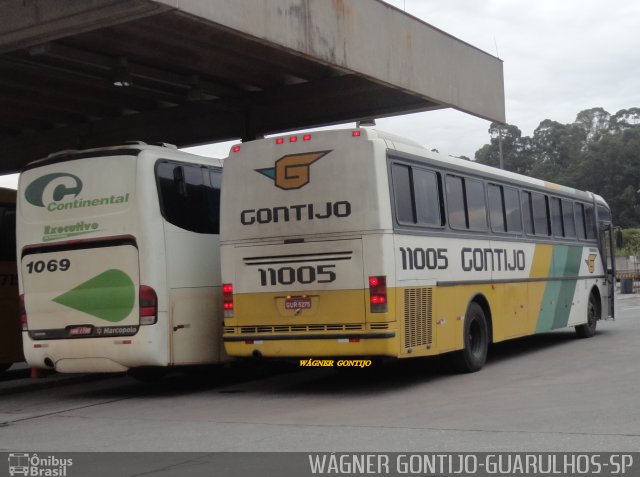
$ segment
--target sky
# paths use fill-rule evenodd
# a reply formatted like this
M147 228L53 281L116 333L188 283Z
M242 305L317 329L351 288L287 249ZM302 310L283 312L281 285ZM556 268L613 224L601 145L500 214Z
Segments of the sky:
M523 134L530 136L542 120L549 119L565 124L573 122L580 111L600 106L612 114L620 110L640 106L640 2L636 0L619 0L612 2L597 0L385 0L390 4L463 41L503 60L507 122L520 128ZM474 157L476 151L489 141L489 121L450 109L376 119L376 127L411 139L427 147L448 155ZM232 142L186 149L191 152L216 157L226 157ZM4 178L0 175L0 185L16 186L16 176Z

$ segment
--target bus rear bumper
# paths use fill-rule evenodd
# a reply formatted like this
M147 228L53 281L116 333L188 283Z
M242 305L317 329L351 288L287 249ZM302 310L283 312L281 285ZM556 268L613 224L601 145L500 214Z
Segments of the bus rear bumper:
M294 358L372 356L398 357L398 338L395 331L380 333L336 334L251 335L244 335L232 334L224 335L223 340L227 354L234 357Z

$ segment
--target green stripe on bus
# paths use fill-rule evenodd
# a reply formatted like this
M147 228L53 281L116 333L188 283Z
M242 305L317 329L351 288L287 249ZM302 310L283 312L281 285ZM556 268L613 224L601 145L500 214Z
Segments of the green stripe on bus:
M543 297L542 305L537 324L536 332L546 331L557 328L565 327L568 322L577 283L577 280L563 280L561 281L551 281L547 283ZM549 277L574 277L578 276L582 254L582 247L577 246L554 246L549 273Z
M110 269L80 284L71 290L53 299L54 302L110 322L119 322L128 317L133 309L135 301L135 286L132 280L125 272L115 269Z

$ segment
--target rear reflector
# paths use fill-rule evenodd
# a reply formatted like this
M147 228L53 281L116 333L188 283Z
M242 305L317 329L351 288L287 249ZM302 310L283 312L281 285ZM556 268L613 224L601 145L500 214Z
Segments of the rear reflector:
M28 331L28 320L26 312L24 294L19 295L19 317L21 325L21 329L24 331Z
M141 284L139 292L139 305L140 325L151 325L157 323L157 295L153 288Z
M382 313L387 312L387 299L386 276L370 276L369 279L370 305L370 309L372 313Z

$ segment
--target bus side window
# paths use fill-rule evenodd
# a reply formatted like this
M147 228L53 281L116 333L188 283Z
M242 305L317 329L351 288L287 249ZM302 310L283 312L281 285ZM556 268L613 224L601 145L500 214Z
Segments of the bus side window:
M475 230L487 230L487 225L486 202L484 192L484 185L481 181L457 176L446 175L447 202L449 218L449 222L452 228Z
M531 200L531 193L527 191L522 193L522 205L524 224L524 229L527 234L533 235L534 231L533 226L533 212Z
M416 220L418 224L436 226L440 226L444 225L441 214L439 177L437 173L431 171L418 168L412 168L413 186L415 197Z
M513 188L494 184L488 184L488 190L490 217L492 231L501 232L522 233L522 221L520 207L520 202L517 190Z
M579 240L585 240L586 236L585 226L584 209L584 205L576 202L575 204L575 212L577 231L577 235Z
M473 230L487 230L487 222L486 203L484 191L484 185L482 181L467 178L465 181L466 203L468 218L469 228Z
M566 200L561 200L561 207L564 227L565 237L572 238L576 238L576 228L574 215L573 211L573 207L571 202Z
M539 193L531 192L531 201L533 213L534 234L541 236L549 236L550 234L547 196Z
M588 240L592 240L596 239L595 222L595 218L594 207L591 205L586 205L585 208L585 216L586 222L585 220L586 230L586 237Z
M507 232L504 202L502 186L492 184L488 184L488 202L489 208L491 229L496 232Z
M523 229L521 212L520 207L520 202L517 189L509 187L503 187L507 232L514 232L521 233Z
M467 229L467 222L465 210L463 180L461 177L447 175L445 180L446 184L446 192L448 216L449 223L452 228L463 229Z
M394 192L396 218L399 223L410 224L415 224L415 214L412 193L412 189L410 169L407 165L393 164L392 169L393 192Z
M551 220L553 235L557 237L565 237L564 231L563 222L560 199L555 197L550 197Z

